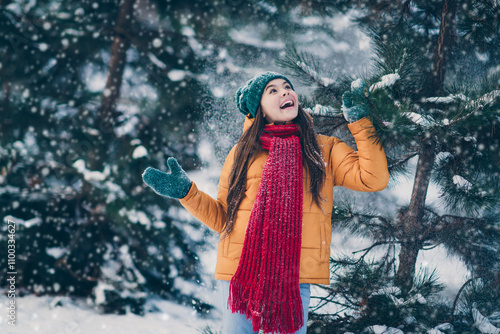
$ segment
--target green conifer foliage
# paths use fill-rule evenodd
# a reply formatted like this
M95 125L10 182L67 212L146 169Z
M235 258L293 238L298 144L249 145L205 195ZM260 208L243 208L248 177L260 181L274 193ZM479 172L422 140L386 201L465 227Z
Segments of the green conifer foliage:
M321 84L317 79L322 70L313 56L293 50L282 64L306 81L319 82L309 107L318 103L332 110L340 110L342 92L348 90L350 83L361 76L370 87L370 104L374 125L387 154L392 181L389 187L397 187L398 179L413 174L413 187L410 202L391 214L377 207L364 208L347 203L337 204L332 223L336 227L373 240L373 245L362 251L362 256L356 260L335 262L347 272L337 275L329 293L332 301L341 306L342 312L314 325L320 332L373 331L368 326L384 324L408 332L425 332L446 321L452 321L452 325L436 328L444 332L459 328L473 328L471 302L467 310L469 321L453 316L457 309L445 303L438 307L441 315L431 321L425 318L425 312L415 319L420 329L404 321L405 308L396 303L392 318L386 318L394 294L386 293L384 298L376 300L360 296L359 289L369 294L381 280L399 292L398 298L405 300L416 295L421 274L416 271L418 253L441 245L451 254L457 255L469 268L473 281L486 286L492 300L498 300L498 283L500 239L499 205L500 193L500 118L499 23L500 5L493 1L472 2L443 0L439 1L337 1L332 4L339 12L345 13L357 8L356 21L372 40L373 64L365 73L331 78L332 84ZM377 272L378 265L366 265L377 278L367 279L366 286L356 278L357 273L351 266L358 268L370 251L379 247L399 249L382 260L393 269L383 273ZM322 131L339 135L349 143L354 144L346 131L346 121L339 115L332 117L321 117L318 122ZM497 303L493 306L483 298L478 298L477 307L486 317L500 310ZM431 182L439 189L439 204L429 205L427 195ZM363 312L373 310L380 302L381 306L365 319ZM465 293L458 299L471 298L472 292Z

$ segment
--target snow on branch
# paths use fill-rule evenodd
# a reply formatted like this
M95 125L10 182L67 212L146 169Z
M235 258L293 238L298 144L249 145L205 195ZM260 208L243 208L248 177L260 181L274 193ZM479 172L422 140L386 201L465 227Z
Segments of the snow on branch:
M282 49L286 46L282 41L278 40L272 41L274 40L264 40L259 36L255 30L250 30L246 29L238 30L234 28L229 31L229 35L234 42L256 47L256 48L275 49L280 50L278 49Z
M445 97L429 97L422 100L422 102L439 103L450 103L460 101L467 102L469 107L477 108L478 107L494 103L495 99L500 96L500 90L495 90L483 95L483 96L473 102L472 100L463 94L451 94Z
M154 64L158 67L162 69L166 69L167 67L167 65L157 57L154 53L150 52L147 52L146 54L153 64Z
M305 108L305 111L312 115L325 116L332 116L337 114L341 114L341 112L339 109L328 106L324 106L319 104L316 104L312 109L310 108Z
M79 159L73 163L73 167L81 174L83 175L85 180L90 182L95 181L99 182L100 181L104 181L110 174L110 169L109 165L105 165L104 172L87 170L85 161L83 159Z
M422 100L423 102L438 103L451 103L457 101L463 101L467 102L471 100L463 94L450 94L449 96L445 97L429 97Z
M486 106L495 103L498 98L500 98L500 90L495 90L485 94L478 99L474 101L468 103L466 109L473 108L473 110L465 115L446 124L445 125L449 126L461 121L469 117Z
M484 95L474 102L476 104L486 105L494 103L496 99L500 97L500 90L494 90Z
M427 116L412 112L404 112L403 115L409 119L414 123L418 124L425 127L430 126L435 122L433 118L427 115Z
M315 81L321 84L326 87L334 82L334 80L330 78L325 77L321 77L316 70L315 70L304 62L302 61L298 61L297 60L296 65L306 73L312 77Z
M30 228L34 226L38 226L42 224L43 222L41 218L40 217L36 217L26 220L16 217L9 215L8 215L4 217L4 222L6 222L6 223L10 220L15 221L18 225L23 226L26 228ZM4 227L6 226L5 224Z
M453 179L453 183L459 188L468 191L472 188L472 183L461 176L459 175L454 175L452 181Z
M371 333L378 334L403 334L404 332L398 328L388 327L384 325L373 325L368 327L367 327Z
M369 88L370 94L374 91L385 87L389 87L393 85L399 78L400 80L400 75L397 73L393 73L395 74L390 74L382 76L380 80Z
M477 305L474 301L472 309L472 314L474 321L474 322L473 326L477 328L481 333L485 333L500 334L500 329L496 327L489 321L487 317L483 316L477 309Z

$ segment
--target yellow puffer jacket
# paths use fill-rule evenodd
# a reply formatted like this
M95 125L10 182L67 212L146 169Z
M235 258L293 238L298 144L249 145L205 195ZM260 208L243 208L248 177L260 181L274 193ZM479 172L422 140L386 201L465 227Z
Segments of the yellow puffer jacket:
M372 124L366 117L348 125L356 141L358 152L337 138L317 134L318 145L320 145L326 168L326 178L321 194L325 200L319 208L313 201L305 169L303 171L303 185L304 193L303 202L302 235L299 283L310 283L329 284L329 266L331 235L331 219L333 204L333 186L341 186L358 191L373 192L383 190L387 185L389 178L386 156L382 147L371 138ZM233 229L228 237L219 241L215 278L229 281L236 271L242 250L246 229L259 186L264 165L268 157L268 150L262 150L248 168L245 196L239 206ZM202 191L193 183L189 192L180 202L191 214L213 230L220 233L226 222L228 179L234 161L235 145L226 158L220 177L217 200L213 199ZM246 117L244 125L244 131L252 124L253 119Z

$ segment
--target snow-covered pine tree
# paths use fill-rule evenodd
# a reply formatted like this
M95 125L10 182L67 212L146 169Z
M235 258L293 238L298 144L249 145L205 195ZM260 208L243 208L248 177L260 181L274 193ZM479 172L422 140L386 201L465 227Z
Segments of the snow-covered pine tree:
M352 284L357 284L350 267L359 264L374 247L386 247L388 256L395 245L400 249L395 270L386 272L387 280L400 294L398 298L410 299L419 293L416 262L419 252L441 245L450 253L457 255L467 265L476 284L483 284L491 300L477 299L476 311L487 316L499 311L499 304L491 301L499 300L500 236L499 216L500 184L500 97L499 26L500 3L490 1L469 2L450 0L422 2L413 1L377 1L337 2L339 12L346 12L354 7L360 10L357 22L371 38L375 55L373 69L362 78L369 84L368 97L358 97L370 106L375 126L388 155L389 164L393 185L400 175L411 172L415 175L410 203L389 216L374 208L367 210L346 203L336 208L333 223L335 227L349 229L353 234L369 237L374 241L373 245L362 252L362 257L351 261L341 261ZM341 93L349 89L357 75L338 77L336 81L322 79L321 69L306 60L311 56L290 51L290 58L281 63L302 78L318 85L314 97L326 96L332 99L332 103L324 103L323 109L340 110ZM370 298L348 291L333 288L332 299L340 296L344 304L344 315L336 319L337 324L345 322L343 329L348 330L352 326L359 329L359 318L354 318L348 312L370 302ZM467 319L454 317L455 308L448 305L443 314L447 317L427 318L422 314L415 322L425 324L425 330L430 330L445 318L454 321L447 330L452 330L453 326L473 328L472 308L468 309ZM435 182L440 192L441 205L434 208L425 203L430 182ZM374 312L364 324L366 331L369 325L382 325L384 313ZM340 129L344 123L339 115L328 122L332 129ZM400 317L399 322L400 329L412 331L411 326ZM364 282L372 289L378 288L376 279ZM394 252L381 261L393 263L396 256ZM335 82L326 86L325 81ZM313 99L309 107L316 105ZM415 170L410 162L415 162Z
M89 297L107 312L142 312L146 294L156 294L194 306L199 310L206 311L208 306L174 286L176 278L198 283L200 279L196 247L203 243L203 235L186 234L183 219L168 209L174 205L144 190L140 175L144 168L154 161L159 166L167 154L176 154L189 169L196 161L194 138L188 136L193 130L183 125L200 115L187 111L196 110L198 101L190 97L196 94L201 100L204 83L196 79L202 59L197 56L184 35L174 30L163 32L158 27L150 27L147 14L157 15L153 4L137 8L130 2L111 1L97 2L54 1L25 5L20 1L11 1L0 6L1 44L0 165L0 208L3 219L12 219L17 223L17 286L20 293L61 294ZM163 92L161 100L155 100L146 94L136 94L132 91L153 86ZM100 110L107 110L107 115L112 115L112 124L101 122ZM190 71L192 77L182 80L168 74ZM2 249L6 250L6 234L1 234ZM2 257L2 274L7 270L6 257ZM102 78L108 74L109 83L102 87ZM185 49L181 55L168 52L175 49ZM178 98L174 101L164 93L169 91ZM171 13L171 20L182 19L175 13ZM112 42L124 44L113 49ZM131 13L128 22L121 19ZM121 97L116 94L121 83ZM160 152L149 157L148 152ZM160 68L165 62L169 68Z

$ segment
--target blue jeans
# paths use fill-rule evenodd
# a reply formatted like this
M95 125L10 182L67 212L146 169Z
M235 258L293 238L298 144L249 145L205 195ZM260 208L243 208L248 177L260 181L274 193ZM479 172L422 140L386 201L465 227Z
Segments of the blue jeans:
M223 334L257 334L260 332L254 332L252 329L251 321L246 319L244 315L239 313L233 313L227 309L227 305L229 294L230 281L219 280L222 298L223 320ZM304 326L299 329L295 334L306 334L307 330L308 311L310 300L310 283L302 283L300 286L300 293L302 301L304 314Z

